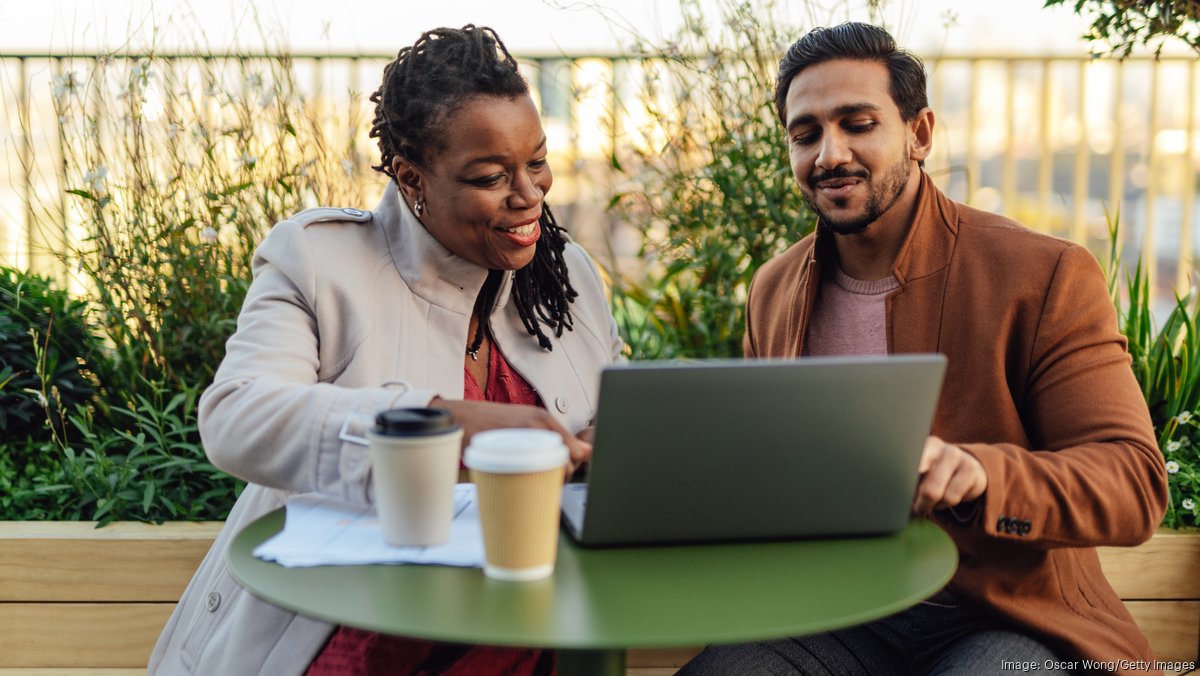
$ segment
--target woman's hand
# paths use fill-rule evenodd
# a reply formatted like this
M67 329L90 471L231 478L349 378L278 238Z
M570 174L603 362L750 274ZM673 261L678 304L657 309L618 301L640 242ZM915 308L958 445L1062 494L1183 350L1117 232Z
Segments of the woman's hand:
M572 435L545 410L535 406L498 403L483 401L447 400L436 396L428 406L448 409L463 431L463 448L467 446L475 433L493 429L512 428L537 428L551 430L560 433L568 450L569 457L566 470L568 476L591 457L592 447L590 443Z

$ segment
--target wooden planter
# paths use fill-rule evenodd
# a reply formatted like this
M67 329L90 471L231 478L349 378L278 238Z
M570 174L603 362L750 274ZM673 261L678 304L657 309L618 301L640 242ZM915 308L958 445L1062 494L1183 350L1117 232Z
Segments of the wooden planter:
M98 530L89 522L0 522L0 676L63 674L121 676L143 672L153 644L188 580L221 527L221 523L170 523L159 526L136 523L115 523ZM1147 543L1132 549L1101 548L1104 571L1150 640L1158 656L1166 661L1195 663L1200 649L1200 533L1162 530ZM644 676L670 675L699 649L631 650L628 657L629 673Z

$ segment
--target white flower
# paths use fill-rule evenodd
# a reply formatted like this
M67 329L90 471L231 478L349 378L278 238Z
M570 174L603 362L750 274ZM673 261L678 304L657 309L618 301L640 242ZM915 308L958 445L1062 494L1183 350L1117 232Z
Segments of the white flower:
M1190 411L1183 411L1176 416L1176 419L1179 424L1185 424L1189 422L1193 416Z
M1170 441L1166 447L1167 452L1174 452L1178 451L1181 447L1181 442L1177 441Z
M263 82L263 78L258 74L251 74L246 77L245 83L247 88L254 89L262 88Z
M82 178L83 182L87 185L91 193L98 197L106 194L106 189L105 182L107 174L107 169L103 164L96 167L85 172Z
M52 81L53 85L53 93L56 98L61 98L63 95L76 92L79 85L79 81L75 71L69 72L54 76Z
M258 103L259 107L265 108L269 106L274 102L276 94L275 90L265 90L258 99Z
M218 238L218 234L217 230L210 226L205 226L201 231L200 236L203 241L210 242L216 242Z
M1181 506L1186 510L1193 510L1195 506L1195 502L1190 498L1186 498L1182 500Z
M258 159L256 156L248 153L244 153L237 159L237 163L242 167L251 168L257 163Z
M1166 471L1170 474L1175 474L1179 472L1180 468L1179 464L1175 461L1167 461L1165 465Z

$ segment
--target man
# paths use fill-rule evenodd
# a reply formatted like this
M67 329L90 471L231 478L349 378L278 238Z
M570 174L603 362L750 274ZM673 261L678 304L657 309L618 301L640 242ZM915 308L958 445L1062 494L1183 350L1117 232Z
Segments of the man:
M913 512L936 519L954 538L961 558L957 572L947 588L925 603L883 620L828 634L750 645L709 648L681 673L801 673L810 674L1003 673L1033 661L1044 674L1086 669L1085 660L1153 660L1151 649L1099 569L1096 545L1135 545L1150 537L1166 508L1167 492L1164 465L1144 401L1133 375L1101 270L1093 256L1080 246L1028 231L1010 220L953 202L942 194L922 168L933 141L934 113L927 107L924 65L877 26L850 23L813 31L793 44L780 64L775 96L796 183L819 218L818 230L760 268L747 299L746 355L750 357L940 352L949 357L941 400L922 456Z

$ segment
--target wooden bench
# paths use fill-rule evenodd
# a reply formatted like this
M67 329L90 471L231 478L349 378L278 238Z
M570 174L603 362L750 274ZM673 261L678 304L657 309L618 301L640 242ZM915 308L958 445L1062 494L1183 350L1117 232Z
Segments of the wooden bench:
M150 651L181 592L220 528L220 523L173 523L160 526L121 522L97 530L92 523L0 522L0 676L123 676L143 673ZM1102 560L1106 574L1163 660L1195 663L1200 649L1200 534L1162 531L1146 544L1132 549L1102 549ZM630 676L664 676L673 672L699 650L694 648L630 651L626 660Z

